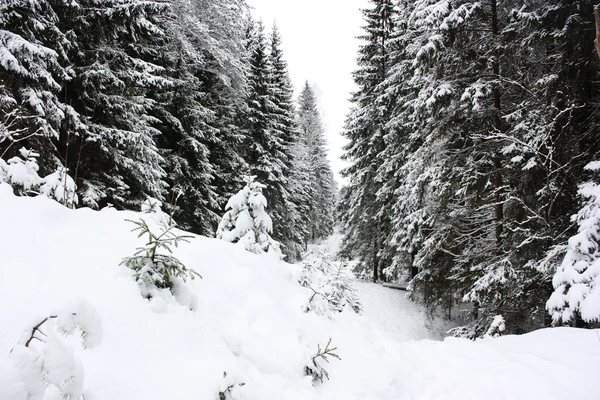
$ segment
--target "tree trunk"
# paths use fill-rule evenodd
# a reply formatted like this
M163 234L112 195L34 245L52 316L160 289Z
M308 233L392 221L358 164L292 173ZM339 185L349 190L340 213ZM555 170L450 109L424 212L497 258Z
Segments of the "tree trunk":
M419 272L418 269L419 268L414 265L414 252L411 250L409 253L409 260L411 268L411 280L415 278Z
M378 274L378 270L377 245L377 240L373 238L373 282L377 282L379 278Z
M595 5L594 8L595 23L596 29L596 38L594 42L597 53L600 58L600 5Z
M499 250L501 243L501 239L503 231L503 210L502 197L500 192L503 182L501 169L502 165L499 155L495 155L494 160L494 173L493 182L495 190L494 198L495 204L494 211L495 223L495 234L496 244ZM496 130L501 131L501 121L500 117L501 103L501 94L499 89L496 85L493 89L493 99L495 111L494 126ZM498 15L497 10L497 0L491 0L492 32L494 40L499 39ZM492 74L497 77L500 75L499 54L495 52L492 67Z

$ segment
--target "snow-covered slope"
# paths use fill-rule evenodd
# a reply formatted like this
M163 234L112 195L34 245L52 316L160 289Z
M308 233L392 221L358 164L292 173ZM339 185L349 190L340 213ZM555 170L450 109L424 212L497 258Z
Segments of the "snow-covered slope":
M147 303L128 269L118 263L145 242L131 232L132 224L124 219L138 219L142 214L106 209L98 212L87 209L69 210L46 198L16 198L6 184L0 186L0 400L23 399L23 383L9 353L28 328L75 299L84 298L96 308L102 320L103 338L101 345L84 351L73 337L64 339L81 359L85 374L85 399L216 399L230 385L246 383L233 389L227 398L240 400L297 399L379 399L580 398L597 398L596 374L600 359L600 342L596 332L572 329L549 329L522 336L471 342L457 339L412 341L437 336L418 323L424 321L419 308L399 300L400 293L365 284L357 284L364 297L364 316L346 310L332 319L301 311L312 293L296 283L299 268L263 255L252 255L238 246L199 236L177 248L175 254L184 264L202 274L203 279L188 281L177 302L174 298ZM331 359L327 367L331 380L314 386L303 370L319 345L324 346L330 337L342 360ZM45 399L58 399L58 391L48 389ZM391 311L395 304L399 307L397 316Z

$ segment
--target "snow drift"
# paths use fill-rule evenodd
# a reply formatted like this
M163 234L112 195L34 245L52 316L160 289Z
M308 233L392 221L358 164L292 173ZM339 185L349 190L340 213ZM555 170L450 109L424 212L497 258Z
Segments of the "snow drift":
M418 308L400 299L401 293L366 284L358 284L359 294L364 293L362 316L348 308L330 318L303 311L312 292L298 284L301 269L265 255L253 255L237 245L198 236L174 250L176 258L202 275L202 279L188 280L171 295L144 298L129 269L118 264L145 243L132 232L132 221L149 215L110 209L95 211L88 209L70 210L45 197L21 198L14 196L8 184L0 184L0 369L0 400L26 399L27 380L11 352L35 324L72 304L85 319L65 318L59 324L73 331L77 324L91 325L93 348L83 348L77 335L56 337L73 352L73 366L84 371L83 391L86 399L220 399L255 400L276 399L392 399L567 398L596 399L596 373L600 360L599 332L566 328L542 330L531 334L470 342L462 339L433 340L437 334L425 328L423 317ZM342 360L332 359L326 366L331 380L315 384L304 371L319 346L324 347L330 338ZM49 385L43 399L59 399L60 390ZM381 313L396 304L406 309Z

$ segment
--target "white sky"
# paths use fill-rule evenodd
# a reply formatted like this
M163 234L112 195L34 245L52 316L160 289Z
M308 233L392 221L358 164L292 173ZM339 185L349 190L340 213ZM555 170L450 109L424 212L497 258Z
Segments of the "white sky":
M340 158L345 140L339 135L342 131L345 118L350 106L348 100L355 87L351 74L356 69L356 56L359 42L355 37L362 33L361 27L363 23L361 9L369 6L368 0L304 0L300 1L280 0L246 0L254 8L253 13L256 19L261 19L269 33L275 20L282 37L282 45L285 59L288 63L289 73L298 95L306 80L316 87L319 96L322 115L329 147L330 160L338 182L342 181L338 171L344 167L344 162Z

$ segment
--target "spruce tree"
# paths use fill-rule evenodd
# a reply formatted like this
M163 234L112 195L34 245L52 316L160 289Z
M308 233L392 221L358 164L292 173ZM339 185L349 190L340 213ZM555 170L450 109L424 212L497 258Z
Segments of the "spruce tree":
M24 145L42 155L41 168L43 172L49 172L56 167L55 150L53 142L60 136L60 128L66 116L67 106L60 101L59 92L63 81L70 79L73 71L68 69L67 51L73 46L70 40L59 27L59 17L53 7L61 2L43 1L30 2L24 1L3 2L0 8L0 82L0 112L7 131L0 139L0 155L7 160L19 154L19 148Z
M298 124L302 140L306 146L309 175L309 180L308 184L310 189L309 218L308 232L310 241L314 242L325 238L333 233L334 222L335 192L335 185L331 168L327 156L326 141L316 98L313 90L306 81L299 99Z
M155 139L161 133L154 125L157 121L151 112L156 103L148 95L153 91L162 91L174 83L165 76L163 68L152 60L154 49L164 38L164 32L160 26L160 18L169 8L164 3L133 0L122 2L106 0L101 2L83 3L63 11L64 19L61 23L61 30L70 31L77 41L69 55L70 60L76 67L76 77L64 85L61 95L80 114L82 123L67 125L59 141L59 152L63 155L68 166L75 174L82 192L81 197L85 205L96 206L112 203L119 207L135 207L148 196L163 200L166 187L163 158L159 153Z
M288 214L289 195L286 189L288 169L288 160L286 144L286 136L280 119L283 111L278 105L272 77L272 68L268 52L268 48L262 24L258 23L255 31L252 31L248 45L249 58L247 110L245 117L245 157L252 175L265 185L264 193L270 206L273 218L279 224L283 224ZM274 225L273 237L278 241L286 238L286 233L281 229L281 225Z
M376 195L382 184L376 179L380 153L384 150L383 127L388 117L386 104L377 102L381 84L390 73L391 38L394 30L394 19L395 11L393 2L389 0L371 0L372 8L362 10L366 24L364 34L360 37L364 42L359 49L358 58L359 69L354 72L354 79L358 87L352 98L353 107L347 118L344 135L349 140L343 157L351 164L342 173L349 181L345 197L340 200L348 204L348 213L344 218L344 239L342 249L343 253L360 259L362 268L372 271L373 280L377 281L381 276L380 252L382 248L383 237L388 225L386 216L379 215L379 211L382 207Z
M213 235L222 207L234 189L238 187L240 180L235 177L244 170L243 160L235 150L236 141L231 108L235 107L236 95L241 98L241 94L233 94L244 79L238 76L240 47L234 55L235 43L241 46L242 33L238 26L243 16L241 7L230 4L231 8L226 14L221 6L204 7L204 2L175 2L169 16L165 17L163 24L167 27L166 38L160 48L160 58L155 61L164 66L174 84L163 91L153 93L157 101L154 114L161 122L155 126L162 132L157 142L164 157L168 183L170 187L169 200L171 210L183 228L204 235ZM215 45L218 40L233 48L220 49ZM207 34L207 24L210 28Z
M284 157L285 168L284 172L286 180L285 189L288 194L283 209L284 214L282 219L274 221L274 232L283 245L284 252L291 261L299 260L304 246L303 230L299 224L301 217L297 197L302 193L294 193L291 180L298 177L293 176L293 148L296 142L300 140L296 127L295 110L293 99L293 88L289 76L287 64L284 58L280 33L275 23L272 29L269 53L270 78L273 92L272 97L275 106L272 117L275 129L279 131L283 146L282 150Z

